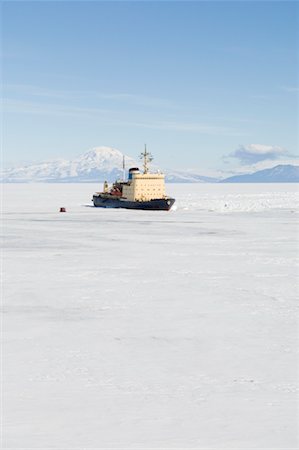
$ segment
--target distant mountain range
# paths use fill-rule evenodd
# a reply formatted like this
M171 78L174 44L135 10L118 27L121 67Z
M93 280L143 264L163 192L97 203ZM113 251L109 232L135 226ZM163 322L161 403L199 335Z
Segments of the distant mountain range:
M76 159L70 161L62 159L30 165L24 167L5 169L2 173L2 181L8 183L45 182L59 183L84 182L97 182L106 180L112 182L123 177L123 155L119 150L109 147L97 147L88 151ZM221 180L217 178L206 177L192 171L178 171L164 170L166 182L181 183L214 183L221 182L225 183L278 182L299 182L299 166L287 165L279 165L270 169L263 170L250 174L234 176ZM127 169L138 164L133 158L125 155L125 163Z
M40 163L18 168L5 169L2 174L2 178L3 182L23 183L26 182L52 182L59 183L82 182L97 182L106 180L112 182L123 177L123 155L119 150L108 147L97 147L88 151L75 160L70 161L62 159L58 160ZM189 183L208 182L217 182L219 179L206 177L192 172L176 171L165 171L165 178L167 182ZM131 167L138 166L137 162L129 156L125 155L125 165L127 170ZM153 167L154 171L157 168Z
M173 183L216 183L220 180L219 179L211 177L200 175L190 171L165 171L165 178L166 182Z
M261 170L250 174L246 174L234 176L225 179L220 181L224 183L288 183L299 182L299 166L289 165L278 165L272 168Z

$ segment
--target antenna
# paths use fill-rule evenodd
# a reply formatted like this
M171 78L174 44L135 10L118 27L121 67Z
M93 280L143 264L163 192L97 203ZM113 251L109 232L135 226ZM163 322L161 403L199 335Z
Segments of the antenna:
M125 181L125 156L123 153L123 160L122 164L123 172L123 181Z
M148 167L149 163L153 160L151 153L147 152L146 145L145 143L145 150L140 155L140 159L144 161L143 162L144 174L148 173Z

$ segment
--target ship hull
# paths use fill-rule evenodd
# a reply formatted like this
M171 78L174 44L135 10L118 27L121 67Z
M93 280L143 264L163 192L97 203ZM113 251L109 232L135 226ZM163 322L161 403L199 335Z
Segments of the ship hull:
M172 198L160 199L155 199L148 201L128 201L124 199L120 198L116 198L106 197L99 195L93 195L93 203L95 207L110 208L138 209L139 210L163 210L167 211L171 208L175 201L176 200Z

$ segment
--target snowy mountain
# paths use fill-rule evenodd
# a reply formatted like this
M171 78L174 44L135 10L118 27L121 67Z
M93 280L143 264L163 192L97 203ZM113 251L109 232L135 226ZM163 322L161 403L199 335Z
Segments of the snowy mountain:
M8 169L3 172L3 181L8 182L96 182L106 180L111 182L118 178L122 177L123 154L119 150L108 147L97 147L88 151L73 161L59 160L41 163L19 168ZM125 160L126 168L137 164L131 157L125 155Z
M250 174L238 175L227 178L220 181L223 183L288 183L299 182L299 166L289 165L278 165L272 168L261 170Z
M7 183L42 182L64 183L77 182L100 182L105 180L112 182L123 176L123 155L119 150L109 147L102 146L93 148L72 161L62 159L30 165L23 167L7 169L2 172L2 181ZM234 176L221 180L214 178L200 175L192 170L180 171L168 170L164 170L166 182L179 183L247 183L256 182L260 183L273 182L299 182L299 166L291 165L279 165L270 169L261 170L254 173ZM127 171L132 166L140 166L140 162L136 162L132 157L125 155L125 163ZM152 168L155 172L158 168L153 165Z
M166 182L175 183L214 183L219 181L219 179L211 177L203 176L193 172L189 171L174 171L168 170L170 171L165 171L165 180Z
M123 174L122 166L123 164L123 154L117 149L102 146L91 149L73 161L59 159L54 161L45 162L24 167L3 170L2 179L5 182L57 182L63 183L74 182L97 182L106 180L111 183L118 178L122 178ZM165 171L165 178L167 182L181 182L185 183L204 182L218 182L216 178L205 177L192 172L170 171ZM125 156L125 164L127 169L138 164L134 159L129 156ZM152 166L154 172L158 167Z

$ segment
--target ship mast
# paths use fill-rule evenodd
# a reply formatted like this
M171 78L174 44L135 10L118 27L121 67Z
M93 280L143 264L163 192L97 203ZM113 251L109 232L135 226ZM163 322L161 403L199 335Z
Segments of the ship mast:
M125 155L123 154L122 168L123 170L123 181L125 181Z
M140 159L143 160L143 164L144 174L147 174L149 169L148 167L150 162L153 160L151 153L147 152L146 145L145 146L145 150L140 155Z

